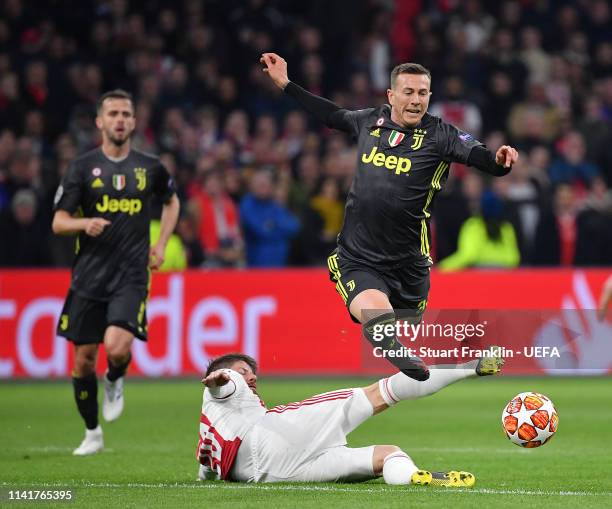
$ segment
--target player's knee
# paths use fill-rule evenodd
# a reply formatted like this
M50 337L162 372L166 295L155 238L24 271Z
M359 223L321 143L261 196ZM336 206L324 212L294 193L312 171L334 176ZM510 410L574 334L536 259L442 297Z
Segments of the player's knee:
M107 347L106 352L108 360L113 364L118 365L125 363L128 360L130 351L129 348L126 348L121 345L111 347Z
M368 289L361 292L354 298L349 307L349 311L363 324L373 319L382 314L393 312L393 309L386 294L380 290L372 289Z
M96 356L95 352L91 353L90 352L75 356L74 369L75 375L78 377L83 377L93 373L95 373L96 363Z

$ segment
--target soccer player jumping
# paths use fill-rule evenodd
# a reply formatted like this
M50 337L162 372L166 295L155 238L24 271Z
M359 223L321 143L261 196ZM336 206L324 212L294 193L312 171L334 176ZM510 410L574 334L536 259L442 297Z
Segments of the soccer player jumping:
M75 159L71 164L56 193L52 228L55 234L77 233L77 253L73 264L71 285L60 317L57 333L74 343L73 387L76 404L86 426L85 438L75 451L74 455L90 455L103 449L102 429L98 422L97 381L95 370L99 344L104 343L109 366L104 376L103 416L108 422L117 419L123 411L123 379L131 358L130 350L134 336L145 342L147 338L146 306L151 269L157 269L163 263L166 244L176 224L180 207L172 179L158 158L131 148L130 137L135 127L134 105L131 96L126 91L116 90L103 94L98 102L96 124L102 135L102 146ZM161 233L157 243L150 248L150 232L149 201L153 194L164 202L161 220Z
M422 65L411 63L400 64L393 69L387 94L389 105L355 111L344 110L326 99L313 95L288 79L286 60L274 53L264 53L260 60L272 81L327 126L352 135L358 142L358 166L346 203L344 222L335 252L328 258L330 277L344 301L353 320L362 324L365 338L393 355L386 355L405 375L420 381L428 379L428 368L419 357L403 357L405 351L395 335L386 337L381 343L374 343L373 331L400 318L413 323L420 321L426 306L430 282L429 271L433 263L430 257L428 223L435 197L446 181L450 162L467 164L493 176L505 176L519 156L514 148L503 144L494 154L469 134L427 113L430 98L431 74Z
M205 386L197 451L200 480L219 479L246 482L339 482L364 481L382 476L387 484L418 484L454 487L472 487L476 481L473 474L461 471L435 472L419 469L405 452L395 445L375 445L359 448L347 447L346 436L368 419L401 401L427 396L457 381L470 377L497 374L503 364L502 357L486 357L457 366L453 369L432 369L428 381L418 382L398 373L366 387L337 390L317 395L302 401L267 409L257 393L257 364L251 357L241 354L228 354L214 360L209 366L203 382Z

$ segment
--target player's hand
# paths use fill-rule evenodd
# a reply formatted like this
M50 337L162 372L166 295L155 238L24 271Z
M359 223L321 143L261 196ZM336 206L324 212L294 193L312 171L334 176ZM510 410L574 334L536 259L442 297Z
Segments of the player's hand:
M104 228L112 223L106 219L97 217L88 219L85 225L85 233L90 236L95 237L99 236L104 230Z
M287 71L287 62L280 56L274 53L263 53L259 62L265 65L263 72L268 74L278 88L284 89L289 82Z
M222 370L216 370L200 381L207 387L211 388L223 386L227 384L230 380L230 377L228 373Z
M503 166L507 168L511 167L518 159L518 154L517 150L512 147L508 145L503 145L497 150L495 158L496 164Z
M149 258L149 267L153 270L158 270L164 262L165 258L165 246L158 244L156 244L150 247Z

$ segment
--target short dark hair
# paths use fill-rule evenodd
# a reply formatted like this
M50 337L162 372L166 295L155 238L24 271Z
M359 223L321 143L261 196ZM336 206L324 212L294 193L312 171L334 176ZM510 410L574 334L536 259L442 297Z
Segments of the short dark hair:
M403 63L396 66L392 71L390 77L390 84L392 89L395 85L396 81L398 75L403 74L409 74L424 75L428 76L431 83L431 74L429 70L423 66L419 64L415 63Z
M109 91L105 92L98 100L96 104L96 111L98 115L102 108L103 104L106 99L124 99L129 100L132 104L132 109L134 103L132 95L128 92L122 89L116 89Z
M231 353L218 357L212 360L209 364L207 368L205 376L207 376L211 373L219 369L228 368L236 362L243 361L251 368L254 374L256 374L258 369L257 362L251 357L247 355L239 353Z

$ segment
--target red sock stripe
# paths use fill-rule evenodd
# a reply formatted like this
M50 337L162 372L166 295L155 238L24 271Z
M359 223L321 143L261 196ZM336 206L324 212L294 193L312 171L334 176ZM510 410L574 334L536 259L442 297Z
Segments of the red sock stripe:
M399 452L392 453L388 455L384 458L383 463L384 464L390 459L397 457L402 457L409 458L409 456L405 453L401 451L397 451Z
M384 380L383 378L383 385L387 395L388 395L389 399L395 402L396 403L400 402L399 401L393 394L389 385L389 378L385 378Z

